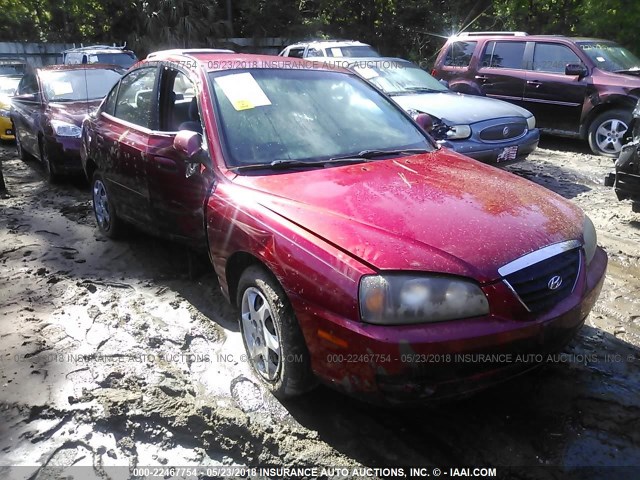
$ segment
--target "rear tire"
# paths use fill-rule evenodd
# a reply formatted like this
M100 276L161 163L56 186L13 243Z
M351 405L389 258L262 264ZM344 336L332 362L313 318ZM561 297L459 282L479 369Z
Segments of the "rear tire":
M316 380L311 370L309 353L292 307L282 288L272 275L260 266L254 265L247 268L242 274L238 285L237 304L240 310L240 328L248 359L253 369L265 385L277 398L284 399L299 395L315 387Z
M599 155L616 158L620 152L624 141L625 134L632 119L632 115L631 111L620 109L611 109L600 114L591 122L588 132L588 139L589 145L594 154Z
M92 180L92 192L93 208L98 227L101 232L108 237L115 239L121 237L123 232L123 222L117 215L116 210L109 196L103 179L99 171L95 171Z

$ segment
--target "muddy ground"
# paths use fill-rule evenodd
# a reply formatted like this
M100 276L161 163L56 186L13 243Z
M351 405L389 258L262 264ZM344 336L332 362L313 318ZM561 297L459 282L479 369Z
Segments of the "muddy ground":
M189 279L186 253L182 247L134 232L124 241L113 242L99 234L94 224L88 187L81 179L48 186L37 163L19 161L12 144L1 145L0 154L11 198L0 200L0 479L8 475L7 465L23 465L10 475L28 479L59 478L71 464L88 466L79 478L130 477L134 466L306 465L315 466L560 466L569 471L578 466L640 466L640 214L632 213L629 203L617 201L612 190L603 186L603 176L612 169L612 160L591 155L581 142L545 138L535 155L507 169L555 191L582 207L591 216L610 259L608 274L600 299L581 332L567 349L567 359L468 399L428 408L387 410L367 405L322 387L296 401L278 403L256 381L245 361L235 311L223 301L213 272L204 265L196 280ZM512 472L508 478L565 478L555 470L528 468ZM607 469L596 478L624 478L624 469Z

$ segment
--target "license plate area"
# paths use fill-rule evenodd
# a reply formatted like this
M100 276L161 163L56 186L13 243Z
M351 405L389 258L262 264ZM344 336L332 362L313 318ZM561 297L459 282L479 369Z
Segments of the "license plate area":
M508 146L510 147L505 147L502 151L497 157L497 163L515 160L517 158L518 146Z

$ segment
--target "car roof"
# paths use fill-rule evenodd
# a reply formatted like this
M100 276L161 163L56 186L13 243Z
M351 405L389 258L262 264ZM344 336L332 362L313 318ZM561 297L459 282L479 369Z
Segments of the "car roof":
M92 70L96 69L97 70L101 69L110 70L119 70L126 71L126 69L119 65L106 64L98 63L92 63L90 64L60 64L44 66L37 69L39 71L64 71L85 70L89 69Z
M615 41L589 37L572 37L561 35L531 35L524 32L466 32L450 37L450 41L473 41L479 39L497 39L508 40L517 42L528 41L534 41L554 39L559 40L563 40L571 42L597 42L616 43Z
M298 42L290 45L289 44L288 48L292 48L311 46L315 46L324 47L328 46L337 47L360 46L370 46L370 45L359 41L349 40L313 40L309 41Z
M119 47L104 45L93 45L95 46L90 46L68 49L62 52L63 54L72 53L85 53L89 52L98 53L133 53L132 51L124 47Z
M273 68L282 69L329 70L348 72L348 70L340 66L331 65L318 59L314 61L300 58L253 54L229 53L170 53L160 57L152 56L141 61L138 65L150 62L155 62L162 61L173 62L179 65L186 60L195 61L207 72L229 70Z

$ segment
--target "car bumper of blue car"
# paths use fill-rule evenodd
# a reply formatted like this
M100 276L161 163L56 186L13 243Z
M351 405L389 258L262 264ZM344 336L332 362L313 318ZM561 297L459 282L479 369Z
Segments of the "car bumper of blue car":
M485 142L473 137L463 140L438 141L440 145L485 163L502 166L522 160L537 148L540 136L538 128L528 131L525 135L509 141L497 142Z

